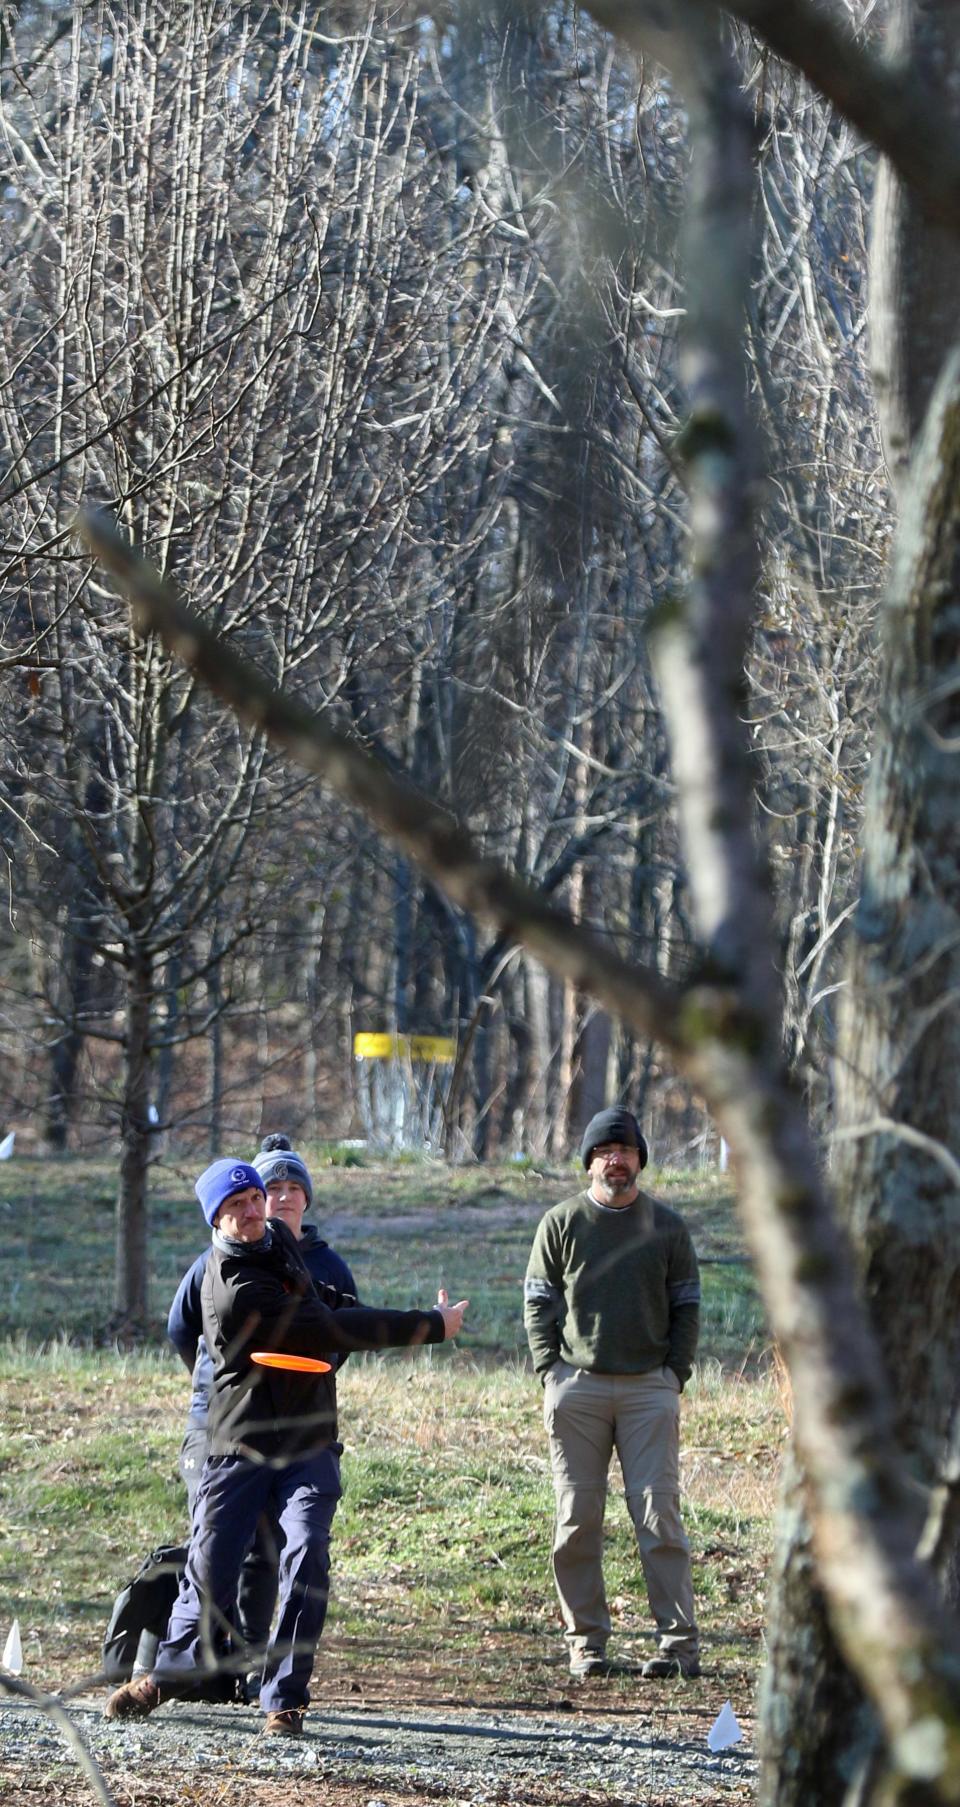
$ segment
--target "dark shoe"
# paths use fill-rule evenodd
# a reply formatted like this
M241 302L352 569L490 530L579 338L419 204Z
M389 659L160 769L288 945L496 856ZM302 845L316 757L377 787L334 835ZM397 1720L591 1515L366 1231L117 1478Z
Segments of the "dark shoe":
M142 1719L148 1717L161 1703L161 1692L148 1674L122 1685L109 1698L104 1709L104 1716L109 1719Z
M264 1729L266 1734L299 1737L303 1735L303 1722L305 1709L289 1709L268 1712Z
M606 1676L611 1672L612 1665L608 1661L603 1651L587 1649L570 1658L570 1674L573 1679L583 1680Z
M695 1679L700 1677L702 1672L698 1659L694 1657L688 1658L663 1654L653 1658L644 1663L641 1672L642 1679L648 1680L671 1679Z

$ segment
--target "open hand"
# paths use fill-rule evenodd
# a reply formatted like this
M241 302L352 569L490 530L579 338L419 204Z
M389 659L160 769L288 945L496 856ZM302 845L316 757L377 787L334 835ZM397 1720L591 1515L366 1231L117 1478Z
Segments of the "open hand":
M469 1300L463 1300L452 1306L448 1304L448 1294L446 1289L440 1288L438 1292L438 1307L444 1320L444 1340L448 1340L456 1336L460 1329Z

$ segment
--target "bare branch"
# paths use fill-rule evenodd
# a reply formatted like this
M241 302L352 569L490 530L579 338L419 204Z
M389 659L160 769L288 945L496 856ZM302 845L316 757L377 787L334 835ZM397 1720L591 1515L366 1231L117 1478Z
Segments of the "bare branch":
M406 781L395 776L357 744L273 686L182 603L157 574L121 537L103 514L85 514L78 527L94 556L117 577L129 598L139 633L155 633L250 726L260 728L305 769L322 779L348 806L361 810L374 825L407 854L463 908L520 941L557 973L598 998L644 1033L672 1045L681 993L655 972L620 959L604 941L590 935L500 865L481 857L466 833L450 815Z
M882 151L914 190L928 217L960 231L960 143L945 96L917 77L910 65L886 59L855 34L848 21L818 0L724 0L724 9L752 29L782 58L796 66L864 137ZM597 21L636 49L647 49L671 63L677 47L670 34L674 23L658 0L588 0L589 10ZM685 0L684 6L669 10L682 17L717 15L721 9L711 0Z
M844 1126L835 1133L835 1141L856 1140L881 1134L891 1135L927 1153L940 1164L954 1185L960 1192L960 1163L940 1141L916 1129L908 1124L883 1115L879 1115L872 1119Z
M87 1747L80 1732L59 1699L45 1694L13 1676L0 1672L0 1687L16 1697L35 1706L46 1714L56 1727L86 1778L97 1802L103 1807L116 1807L116 1802L94 1757ZM88 1679L84 1684L85 1689L91 1684Z

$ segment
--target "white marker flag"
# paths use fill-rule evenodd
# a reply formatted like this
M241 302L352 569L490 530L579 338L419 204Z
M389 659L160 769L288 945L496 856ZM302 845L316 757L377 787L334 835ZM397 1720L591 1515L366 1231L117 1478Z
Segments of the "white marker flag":
M15 1619L8 1634L2 1655L2 1666L11 1674L18 1675L22 1672L23 1664L22 1650L18 1620Z
M707 1735L708 1748L712 1752L718 1752L731 1746L742 1739L743 1734L730 1703L726 1701Z
M0 1141L0 1160L6 1160L11 1158L14 1152L15 1138L15 1132L11 1132Z

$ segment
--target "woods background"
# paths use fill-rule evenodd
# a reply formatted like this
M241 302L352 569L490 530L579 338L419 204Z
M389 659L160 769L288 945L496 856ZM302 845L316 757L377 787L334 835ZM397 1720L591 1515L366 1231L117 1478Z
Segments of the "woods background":
M661 69L644 76L590 20L565 8L428 18L391 9L155 8L24 9L9 17L4 101L7 157L1 408L10 461L4 484L2 769L4 1126L55 1149L140 1133L143 1162L167 1131L204 1149L277 1117L308 1138L360 1133L351 1082L353 1032L392 1028L473 1038L450 1110L452 1151L562 1153L598 1095L628 1094L664 1153L686 1150L708 1125L685 1114L655 1047L611 1025L522 954L483 933L363 827L246 741L160 653L132 645L125 608L89 572L70 534L79 503L109 504L188 598L275 677L460 810L481 842L614 941L674 977L690 967L689 907L670 808L672 787L642 628L682 579L689 534L679 456L677 232L687 156L683 110ZM789 1006L789 1051L824 1103L835 973L851 889L872 698L872 615L890 521L864 366L863 236L872 165L828 107L747 43L742 47L761 153L763 232L750 316L752 367L776 476L762 496L769 550L749 675Z
M957 1050L958 14L943 0L417 9L26 7L4 13L2 833L9 869L2 953L10 1121L27 1104L48 1147L112 1136L121 1150L116 1312L135 1320L138 1241L145 1234L147 1174L165 1136L201 1148L271 1113L308 1135L343 1132L356 1108L348 1076L356 1029L456 1035L462 1056L443 1099L448 1154L561 1151L601 1095L623 1095L681 1152L709 1134L700 1098L734 1150L744 1223L795 1392L797 1466L787 1479L766 1704L768 1799L810 1803L960 1800L960 1641L941 1594L954 1586L959 1165L952 1152ZM532 882L541 916L368 804L386 843L282 761L278 743L337 788L303 725L285 738L269 692L302 702L434 802L456 809L486 860ZM136 618L74 537L78 506L116 516L208 630ZM213 705L211 644L244 655L222 689L274 742ZM575 943L542 903L554 899L586 933Z

